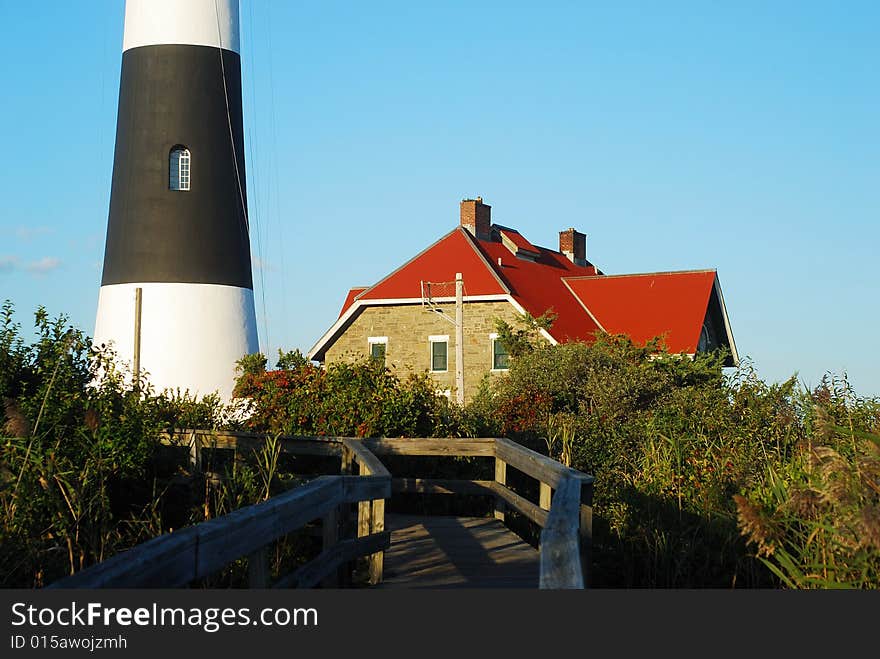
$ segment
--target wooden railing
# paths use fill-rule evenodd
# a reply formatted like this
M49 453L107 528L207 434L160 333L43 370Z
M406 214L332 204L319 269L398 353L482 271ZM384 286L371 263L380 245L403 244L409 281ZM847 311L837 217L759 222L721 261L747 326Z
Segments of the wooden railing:
M300 455L339 456L341 475L321 476L293 490L256 505L151 540L50 586L64 588L181 586L214 573L242 556L248 557L250 587L299 587L347 585L354 559L368 555L370 584L382 581L384 551L390 545L390 534L384 530L385 499L396 493L492 495L496 519L508 524L507 513L513 510L540 527L540 588L583 588L588 583L592 535L593 478L507 439L403 438L368 439L279 436L280 451ZM380 460L382 456L493 457L495 480L393 478ZM268 544L318 518L322 519L323 550L317 558L271 584L267 568L266 551ZM189 431L165 438L166 443L189 445L191 462L201 469L203 449L233 449L239 453L262 449L267 436L250 433ZM539 482L537 504L508 487L508 466ZM357 504L356 524L351 505Z
M390 533L384 531L384 499L391 496L391 476L376 457L354 440L296 440L296 446L285 440L288 452L302 454L333 455L341 453L348 456L348 464L358 462L360 475L325 475L266 501L240 509L229 514L157 537L53 584L48 588L179 587L209 576L242 557L248 557L248 584L250 588L333 586L346 582L351 572L343 568L360 556L371 556L370 579L373 584L381 581L382 553L390 544ZM270 583L267 556L268 545L283 536L299 529L315 519L322 519L323 550L317 557L274 583ZM234 435L197 432L190 435L190 440L199 441L209 437L214 440L203 444L241 449ZM350 507L358 503L362 515L366 507L368 517L359 520L357 537L350 537ZM244 434L242 446L254 438ZM200 447L192 456L200 460Z
M495 475L494 481L450 479L392 478L393 493L453 494L490 495L495 497L495 517L505 523L507 510L514 510L540 527L540 588L583 588L588 583L592 544L592 503L594 478L509 440L500 439L367 439L362 442L376 455L436 456L463 457L471 456L494 457ZM539 482L539 495L537 504L507 487L508 465Z

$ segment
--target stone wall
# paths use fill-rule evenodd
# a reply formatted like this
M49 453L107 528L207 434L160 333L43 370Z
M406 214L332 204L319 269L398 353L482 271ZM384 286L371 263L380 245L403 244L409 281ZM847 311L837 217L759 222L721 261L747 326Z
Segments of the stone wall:
M369 337L387 337L386 364L398 377L403 378L412 373L428 372L440 390L449 390L451 397L455 401L455 326L438 314L427 311L421 304L367 307L326 352L325 364L343 361L356 361L370 355ZM463 309L464 339L463 359L464 363L465 401L470 400L476 392L480 381L486 373L492 373L492 345L490 334L494 333L496 317L512 324L520 315L508 301L493 302L466 302ZM431 361L431 348L428 337L433 335L448 335L448 371L439 373L430 371ZM440 305L449 317L455 318L455 304Z

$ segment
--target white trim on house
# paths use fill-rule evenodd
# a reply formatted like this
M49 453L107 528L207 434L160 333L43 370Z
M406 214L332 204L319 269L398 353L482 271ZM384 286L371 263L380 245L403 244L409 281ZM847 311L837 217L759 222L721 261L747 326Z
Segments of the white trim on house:
M525 315L527 312L524 307L517 302L510 294L505 298L520 314ZM553 345L558 345L559 341L554 338L548 331L542 328L539 328L539 332Z
M562 282L584 310L602 331L607 333L606 329L581 299L571 288L567 280L570 278L562 278Z
M509 371L509 366L506 368L495 368L495 345L498 340L498 333L493 332L489 334L490 346L490 351L489 368L490 372L501 373ZM508 354L508 361L509 359L509 352Z
M383 363L387 363L388 337L386 336L376 336L372 337L367 337L368 347L368 356L372 359L376 358L373 353L373 347L377 345L383 346L382 355L382 359Z
M731 354L735 366L739 366L739 358L735 342L733 336L723 295L721 289L719 278L716 271L716 273L713 286L718 296L720 304L726 333L731 350Z

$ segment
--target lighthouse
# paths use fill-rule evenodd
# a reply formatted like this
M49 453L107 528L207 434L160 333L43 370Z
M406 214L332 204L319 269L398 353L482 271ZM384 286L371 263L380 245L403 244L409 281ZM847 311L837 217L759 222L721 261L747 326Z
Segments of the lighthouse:
M201 396L217 391L225 401L231 397L237 359L259 350L254 305L244 158L238 0L126 0L116 139L106 243L95 331L95 344L114 344L118 360L140 366L156 390L181 388Z

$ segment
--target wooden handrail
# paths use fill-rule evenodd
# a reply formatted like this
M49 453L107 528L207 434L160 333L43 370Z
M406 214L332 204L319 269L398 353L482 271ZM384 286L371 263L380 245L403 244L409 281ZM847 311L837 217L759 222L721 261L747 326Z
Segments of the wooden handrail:
M373 475L390 477L390 473L376 456L373 451L366 447L364 441L354 439L346 438L341 440L343 447L352 453L353 456L362 467L365 475Z
M432 494L494 494L496 518L506 523L506 510L514 510L542 528L540 546L540 588L582 588L588 583L592 534L592 512L593 476L580 472L505 438L432 438L424 439L279 436L281 451L294 454L340 456L342 476L324 476L268 501L150 541L50 586L54 587L163 586L183 585L216 571L241 556L248 556L252 583L267 586L265 563L259 552L270 542L316 518L323 517L324 552L297 573L284 577L279 583L311 585L322 578L325 585L337 585L332 572L358 555L369 554L371 583L382 580L383 552L390 540L384 529L385 500L393 491ZM481 481L450 479L393 478L378 456L488 456L495 459L495 481ZM268 435L258 433L187 430L164 436L163 442L179 445L179 437L190 446L193 463L200 467L202 448L260 449ZM507 487L508 465L539 481L540 502L534 503ZM349 506L356 501L358 510L356 537L349 537ZM358 475L351 475L356 462Z
M555 460L505 438L496 438L495 443L495 455L517 469L538 480L554 488L558 488L562 480L568 477L576 479L586 483L594 482L594 477L561 464Z
M495 442L496 468L496 517L504 521L504 507L508 505L542 527L540 548L541 554L540 588L583 588L588 583L592 548L592 502L594 477L565 466L550 458L504 438L497 438ZM506 487L507 469L509 465L538 480L540 485L540 505L536 505Z
M567 477L560 482L553 499L546 523L541 533L540 572L540 589L563 589L584 588L584 581L581 560L579 529L579 512L581 497L581 484L577 478Z
M365 445L376 455L443 456L451 457L480 456L493 457L495 453L495 440L487 438L474 439L444 438L374 438L362 440Z
M323 476L263 502L237 510L229 514L158 537L66 578L50 584L49 588L179 587L214 573L241 557L253 555L274 540L300 528L310 521L326 515L341 505L391 496L390 475L364 478L348 476ZM376 551L374 542L366 547L370 552ZM383 536L383 550L387 545L388 536Z

